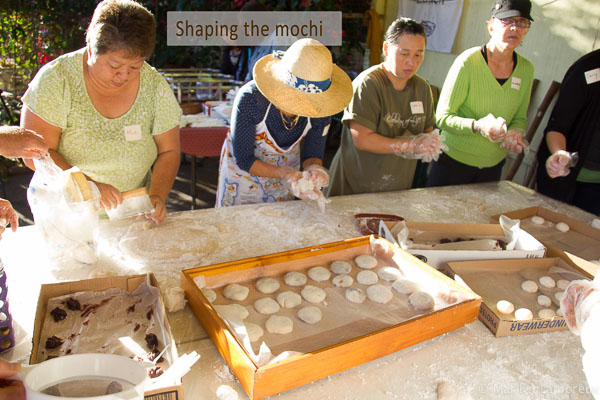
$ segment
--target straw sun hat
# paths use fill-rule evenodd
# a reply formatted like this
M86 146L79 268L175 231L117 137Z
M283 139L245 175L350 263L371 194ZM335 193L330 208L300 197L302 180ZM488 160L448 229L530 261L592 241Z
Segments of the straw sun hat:
M256 84L261 93L281 111L306 117L324 117L336 114L344 109L350 101L353 93L351 80L345 72L333 64L330 51L318 41L311 39L300 39L292 44L285 52L278 52L262 57L255 65L253 72Z

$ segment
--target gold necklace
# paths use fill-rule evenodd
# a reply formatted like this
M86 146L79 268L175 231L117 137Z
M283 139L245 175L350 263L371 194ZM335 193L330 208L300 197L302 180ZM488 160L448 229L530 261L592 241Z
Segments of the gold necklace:
M290 130L292 130L297 124L299 119L299 115L297 115L290 121L287 120L282 111L280 111L280 115L283 123L284 128L289 131Z

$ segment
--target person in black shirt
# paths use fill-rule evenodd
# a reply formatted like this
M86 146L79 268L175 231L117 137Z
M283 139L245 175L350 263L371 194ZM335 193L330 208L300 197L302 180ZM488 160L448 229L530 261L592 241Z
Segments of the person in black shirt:
M576 206L600 216L600 50L596 50L583 56L569 68L563 80L560 93L549 120L538 154L537 190L541 193Z

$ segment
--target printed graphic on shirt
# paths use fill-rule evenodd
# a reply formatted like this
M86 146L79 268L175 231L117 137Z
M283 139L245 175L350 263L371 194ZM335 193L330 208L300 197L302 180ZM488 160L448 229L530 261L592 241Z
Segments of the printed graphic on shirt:
M425 115L421 114L422 115L412 115L408 118L404 119L401 113L395 112L385 114L384 121L391 127L398 127L403 129L407 129L410 126L414 127L424 123L425 119Z

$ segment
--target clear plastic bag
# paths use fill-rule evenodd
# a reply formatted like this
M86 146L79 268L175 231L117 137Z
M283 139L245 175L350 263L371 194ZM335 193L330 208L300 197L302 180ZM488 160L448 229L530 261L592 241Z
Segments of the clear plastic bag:
M75 168L65 171L58 167L49 157L34 160L36 170L28 188L27 197L34 218L35 224L40 231L45 241L49 257L57 259L71 259L88 264L94 264L96 260L94 233L98 225L99 219L99 204L100 194L93 182L87 182L93 195L92 200L82 201L73 201L70 191L74 187L71 180L71 173L79 170Z

